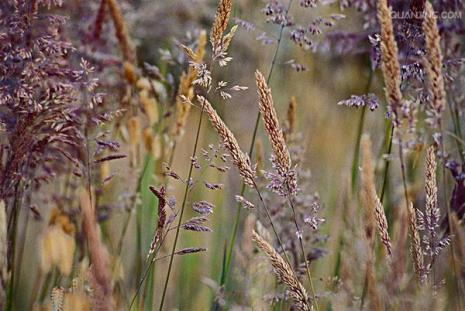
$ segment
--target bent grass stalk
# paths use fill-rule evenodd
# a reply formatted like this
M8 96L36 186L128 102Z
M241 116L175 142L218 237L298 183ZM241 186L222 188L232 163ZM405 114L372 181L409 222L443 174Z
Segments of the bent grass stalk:
M229 274L234 246L237 235L239 224L242 206L238 202L236 209L236 211L233 228L231 235L224 262L224 268L223 268L220 280L220 286L224 287L227 281ZM266 81L268 85L270 81L276 63L277 57L282 40L285 25L281 25L275 51L273 57L270 69ZM260 111L258 111L256 118L251 142L248 154L250 158L253 153L255 145L256 138L260 121ZM240 194L242 197L245 193L246 187L245 183L242 183ZM292 5L293 0L290 0L285 13L286 17Z

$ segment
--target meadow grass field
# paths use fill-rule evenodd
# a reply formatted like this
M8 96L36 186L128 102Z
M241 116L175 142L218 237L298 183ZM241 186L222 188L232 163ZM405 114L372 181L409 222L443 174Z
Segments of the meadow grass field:
M69 311L104 310L465 310L465 282L465 75L465 6L462 1L332 0L3 0L0 4L0 310Z

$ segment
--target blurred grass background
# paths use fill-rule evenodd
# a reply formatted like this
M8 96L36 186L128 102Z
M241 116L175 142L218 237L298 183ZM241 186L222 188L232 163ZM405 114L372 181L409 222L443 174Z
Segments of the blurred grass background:
M304 136L306 165L312 172L314 189L319 192L324 208L321 215L326 219L321 231L329 235L329 240L325 246L329 253L313 267L318 288L324 288L325 278L333 274L338 254L337 250L345 197L350 185L351 164L361 110L338 106L337 102L352 95L365 93L370 73L370 63L365 55L339 56L328 53L313 53L300 50L285 35L270 84L279 115L283 120L291 96L295 96L298 104L298 127ZM207 247L207 252L190 256L175 257L174 269L168 290L167 309L192 310L208 310L215 292L208 285L207 279L218 281L221 271L225 243L230 237L236 205L234 197L241 189L236 170L232 170L224 181L212 173L204 178L211 182L218 181L225 184L224 195L199 186L191 193L185 220L194 215L190 210L191 203L202 199L215 202L216 206L210 223L213 233L204 233L181 231L179 248L194 246ZM218 1L191 0L149 1L134 1L134 7L126 6L125 13L129 22L131 35L137 43L139 60L157 64L167 72L174 70L160 61L159 49L169 47L174 37L183 37L186 31L196 28L209 30ZM226 80L250 87L247 91L235 96L226 104L214 102L215 107L235 134L244 150L248 148L258 107L254 76L256 68L268 73L276 46L262 46L255 36L239 28L230 50L233 62L218 74ZM142 259L146 256L156 223L156 201L147 186L159 182L151 176L145 176L142 180L141 200L138 205L141 215ZM28 228L20 284L21 292L25 295L32 294L34 283L30 280L37 270L37 238L43 230L44 223L31 221ZM132 297L136 281L133 275L135 267L134 258L138 248L136 244L136 216L133 212L123 246L121 262L123 275L128 300ZM181 176L186 177L199 113L198 109L193 109L184 135L177 147L172 167ZM242 0L234 2L233 16L254 22L258 28L277 35L278 26L266 24L264 16L260 11L263 6L263 1ZM140 172L126 165L112 165L112 172L117 174L102 199L110 202L118 198L115 194L135 187ZM373 112L367 111L365 130L371 134L375 150L380 150L384 142L384 107ZM125 211L119 211L103 224L103 228L110 245L116 245L127 215ZM156 262L154 273L154 305L158 305L168 263L167 259ZM234 301L234 296L241 297L245 288L241 283L238 261L234 260L232 270L232 284L227 298ZM218 141L208 122L203 122L200 146L205 147ZM361 29L357 12L352 12L340 27L347 29ZM383 97L379 72L376 72L369 91ZM309 68L303 72L296 72L284 63L292 58ZM300 9L297 3L291 11L295 18L303 20L310 19L308 12ZM179 205L183 192L182 186L174 186L170 193L176 197ZM170 237L159 254L168 254L172 244ZM330 11L315 10L310 15L326 14ZM145 158L149 162L147 172L153 172L153 161ZM24 310L28 307L19 300L18 310ZM258 136L265 142L264 134L261 128ZM270 154L269 146L265 143L265 154ZM335 6L330 6L331 13L339 11ZM53 192L58 185L45 190ZM236 243L242 243L240 235ZM49 218L43 212L44 220ZM146 310L153 309L146 305Z

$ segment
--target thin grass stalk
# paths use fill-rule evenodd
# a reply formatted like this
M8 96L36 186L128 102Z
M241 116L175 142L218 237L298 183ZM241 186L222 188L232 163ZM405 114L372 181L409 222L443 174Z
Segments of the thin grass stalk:
M225 265L221 275L220 282L220 286L224 287L227 281L229 274L234 246L237 235L239 224L242 207L238 202L236 210L233 227L229 243L228 242L229 246L226 253ZM276 63L277 57L281 43L285 25L281 25L277 41L276 47L266 81L268 85L271 79L274 68ZM256 116L254 128L251 142L248 153L249 157L252 157L255 145L256 138L260 121L260 111L258 111ZM290 0L286 9L285 16L287 16L293 2L293 0ZM244 196L246 187L245 183L242 183L240 194L242 196Z
M176 229L175 237L172 248L170 260L166 277L162 294L159 310L162 311L166 295L167 288L169 281L171 271L174 258L174 255L179 235L182 219L187 201L187 197L189 192L190 182L194 166L192 161L190 161L190 166L188 176L186 183L182 205L178 221L178 225ZM201 128L205 104L205 100L202 104L201 112L199 118L199 119L194 146L191 159L196 157Z
M143 275L143 276L140 280L136 289L136 291L132 299L128 309L130 311L132 308L138 295L139 294L143 284L148 275L149 271L149 270L152 266L154 264L155 260L154 260L157 255L167 236L169 231L173 228L169 228L169 229L163 236L160 241L160 242L154 251L152 255L152 259L150 259L149 263L145 269ZM166 256L171 258L171 255Z
M388 182L388 177L390 165L390 160L386 157L385 164L383 175L383 181L381 190L380 195L380 199L381 203L383 203ZM386 126L386 141L388 140L388 145L385 153L384 153L388 158L389 157L392 151L393 137L394 127L388 122ZM382 149L380 153L383 153ZM388 139L387 137L388 135L389 137Z
M353 158L351 172L351 178L352 192L354 193L356 189L356 184L359 170L358 165L360 150L360 145L361 137L363 132L366 112L367 108L366 105L362 107L362 109L359 120L357 130L357 134L353 154ZM365 90L365 93L368 93L371 87L374 75L374 71L370 70L369 76Z

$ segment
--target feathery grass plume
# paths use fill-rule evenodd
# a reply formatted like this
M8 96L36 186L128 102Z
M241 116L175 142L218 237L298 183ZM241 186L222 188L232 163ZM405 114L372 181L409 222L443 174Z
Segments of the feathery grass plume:
M92 278L95 282L95 294L99 299L98 310L107 311L113 310L111 278L109 269L110 263L108 253L99 235L95 212L91 200L90 194L85 190L81 190L80 198L80 202L82 217L82 225L89 251L90 258L92 266Z
M259 107L268 136L274 153L276 157L277 167L281 173L287 173L291 168L291 160L289 152L286 145L282 129L280 126L276 111L274 107L271 91L268 87L265 79L261 72L257 70L255 73L256 81L259 97Z
M421 246L421 242L416 214L416 210L413 206L413 202L410 202L408 211L409 221L410 236L411 244L410 250L413 261L415 273L417 277L419 283L422 284L425 280L425 273L423 253Z
M226 150L230 153L232 160L234 164L238 169L241 176L245 184L249 185L251 187L255 187L255 171L251 168L250 160L247 155L243 153L233 133L229 129L224 122L219 116L216 111L211 105L208 100L201 96L196 97L207 114L212 125L215 129L220 137Z
M7 219L6 215L5 204L2 199L0 202L0 309L4 310L3 309L5 300L6 293L7 277L7 246L8 242L7 235Z
M296 122L297 102L295 96L292 96L289 102L288 108L287 111L287 127L285 133L285 138L287 142L291 136L295 132Z
M260 236L257 232L253 231L252 236L253 241L257 244L258 248L264 252L267 256L271 262L271 264L278 279L287 286L289 291L290 295L294 301L295 307L299 310L310 310L309 305L309 298L305 289L298 279L295 276L291 267L287 263L266 240Z
M110 14L112 19L120 49L123 56L123 60L132 64L136 64L136 54L135 49L129 35L126 24L123 17L120 6L116 0L106 0L108 5Z
M424 61L424 67L426 72L428 84L428 92L430 96L429 107L428 111L431 123L438 131L441 124L441 117L445 107L446 99L446 95L442 73L443 58L442 56L440 44L440 37L435 13L431 3L426 0L424 10L424 16L422 28L425 36L426 54Z
M210 41L212 45L212 49L215 51L222 46L223 42L223 34L227 27L232 7L232 0L220 0L217 10L214 22L212 28L210 36Z
M400 81L401 77L400 72L400 66L398 60L398 49L395 39L392 21L392 12L388 5L387 0L379 0L377 8L378 10L378 17L381 28L381 66L385 83L385 89L386 97L388 100L388 111L392 114L394 125L398 125L398 110L400 106L402 97L400 86Z
M182 98L184 97L192 101L194 95L193 86L193 82L197 75L197 70L194 66L190 66L187 72L182 73L179 84L176 100L176 118L174 126L173 132L176 138L179 138L183 133L191 107L191 105ZM206 31L202 30L199 35L196 49L195 54L191 59L194 63L201 63L205 54L205 50L207 39Z
M364 201L365 209L371 209L373 212L367 211L371 222L373 220L373 216L376 221L379 234L380 234L381 241L385 247L387 253L390 257L392 254L392 248L388 230L388 225L383 206L376 192L372 160L371 143L369 136L365 134L363 135L361 143L362 147L362 154L363 158L362 165L362 197Z
M425 231L423 242L425 250L431 259L431 266L434 262L436 257L444 247L448 245L450 241L448 237L439 239L438 232L440 229L440 210L438 206L436 176L436 168L437 166L435 154L435 148L433 145L428 147L426 158L425 181L426 203L425 212L424 216L421 212L418 212L419 224L419 229Z

